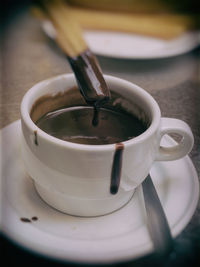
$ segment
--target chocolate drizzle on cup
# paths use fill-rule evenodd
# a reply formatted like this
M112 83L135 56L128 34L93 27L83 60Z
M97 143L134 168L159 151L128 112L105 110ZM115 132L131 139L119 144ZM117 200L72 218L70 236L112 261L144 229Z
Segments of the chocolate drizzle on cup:
M113 160L111 176L110 193L112 194L116 194L118 191L120 183L121 176L122 162L123 156L124 144L122 143L116 143L114 156Z

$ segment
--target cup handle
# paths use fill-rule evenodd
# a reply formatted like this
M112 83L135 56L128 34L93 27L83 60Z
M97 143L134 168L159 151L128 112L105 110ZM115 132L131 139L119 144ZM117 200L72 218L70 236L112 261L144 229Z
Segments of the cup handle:
M166 134L177 134L181 136L182 138L180 142L179 143L169 147L162 146L160 145L158 152L158 153L155 160L158 161L169 161L178 159L188 154L191 150L193 146L194 142L194 138L190 128L187 123L183 121L178 119L168 118L161 118L161 124L159 142L161 142L162 137Z

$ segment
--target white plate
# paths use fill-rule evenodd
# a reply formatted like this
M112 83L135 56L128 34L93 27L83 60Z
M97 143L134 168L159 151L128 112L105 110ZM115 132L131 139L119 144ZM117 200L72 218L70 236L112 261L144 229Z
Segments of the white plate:
M200 32L188 32L176 38L170 40L166 40L145 36L125 33L104 31L95 31L89 30L84 32L84 36L90 48L95 54L110 57L119 58L142 59L149 59L170 57L180 55L188 52L192 50L197 47L200 43ZM50 38L54 39L56 35L55 30L52 25L49 21L43 21L42 27L44 31Z
M22 246L43 255L58 259L75 262L100 263L119 262L127 260L135 259L152 251L152 245L145 224L145 216L143 199L141 187L138 188L130 202L123 208L109 215L91 218L73 217L60 212L52 208L42 201L36 192L32 181L26 174L21 160L20 149L20 136L21 132L20 121L16 121L3 129L1 132L2 136L1 141L2 162L1 179L1 204L2 210L1 227L3 232L10 238ZM197 204L199 193L199 187L197 175L192 163L188 156L183 159L171 162L161 162L155 163L151 170L151 174L167 216L172 231L173 237L181 232L189 221L195 210ZM174 142L171 138L166 137L164 142L169 145ZM29 218L31 222L22 222L19 218ZM37 216L38 220L32 220L32 218Z

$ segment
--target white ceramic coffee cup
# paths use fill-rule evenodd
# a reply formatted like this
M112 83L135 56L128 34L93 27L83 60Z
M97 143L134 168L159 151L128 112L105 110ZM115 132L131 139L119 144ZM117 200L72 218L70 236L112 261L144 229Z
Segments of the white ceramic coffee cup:
M126 98L125 102L118 99L122 106L124 105L128 110L144 120L148 119L150 124L147 130L140 135L127 141L123 142L124 146L121 179L119 190L115 196L110 193L111 170L115 151L115 144L103 145L93 145L77 144L61 140L49 135L37 127L30 117L30 112L35 102L41 97L47 95L55 95L60 92L64 92L77 85L73 74L67 75L61 75L41 82L32 87L25 95L22 102L21 107L22 139L22 152L26 170L34 181L37 190L39 194L48 204L61 211L72 215L83 216L96 216L106 214L118 209L127 203L131 198L136 187L141 184L149 172L154 161L173 160L180 158L184 156L191 151L193 144L193 135L188 125L181 120L168 118L161 118L160 110L158 105L151 95L141 88L127 81L110 76L105 76L106 81L110 89ZM163 135L173 133L179 134L182 138L179 143L171 147L162 147L160 144ZM37 132L37 142L34 140Z

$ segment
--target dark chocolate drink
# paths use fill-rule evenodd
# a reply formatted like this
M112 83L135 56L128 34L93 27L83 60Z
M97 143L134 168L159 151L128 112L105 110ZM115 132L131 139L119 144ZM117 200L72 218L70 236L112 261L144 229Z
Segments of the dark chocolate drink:
M112 109L104 108L100 108L98 112L98 124L94 124L94 111L92 107L88 106L77 106L75 107L69 107L50 112L41 117L36 123L42 130L51 135L62 140L82 144L99 145L120 143L124 141L128 140L139 135L145 131L146 127L141 121L131 114L121 110L120 111Z

